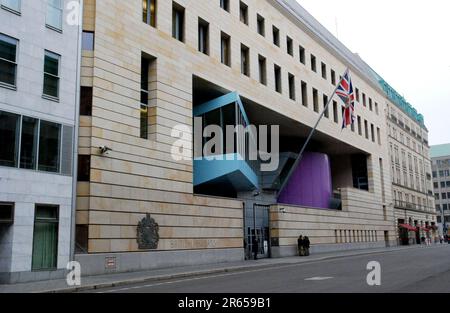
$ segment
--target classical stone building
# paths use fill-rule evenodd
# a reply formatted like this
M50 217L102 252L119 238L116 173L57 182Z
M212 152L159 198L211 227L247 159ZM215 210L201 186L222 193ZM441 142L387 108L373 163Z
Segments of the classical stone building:
M392 184L386 114L397 107L390 99L381 79L360 59L335 38L295 1L229 0L167 1L158 0L102 1L86 0L84 6L77 204L76 259L82 263L83 274L92 274L192 264L233 261L249 258L256 239L260 257L280 257L295 255L298 235L310 236L313 252L378 247L398 244L398 234ZM306 138L347 68L349 68L356 94L356 118L353 126L342 130L343 102L334 96L299 166L288 176ZM239 131L231 135L236 141L226 151L217 147L205 153L213 136L207 129L216 124L216 133L227 125L256 126L259 133ZM426 132L423 123L415 122L409 128L415 144L425 148ZM272 142L267 150L261 144L263 125L269 125L268 137L279 138L279 146ZM259 140L258 159L251 159L247 153L253 142ZM420 179L426 179L428 157L420 159L424 171L416 171ZM427 188L423 182L426 192L418 191L415 197L429 206ZM416 220L433 222L433 212L426 211ZM269 171L264 169L272 160L277 166Z
M70 1L31 1L9 0L0 2L0 209L0 282L18 282L62 277L71 256L74 228L73 196L75 191L73 175L74 143L76 135L78 75L80 26L71 26L65 22L66 6Z
M436 203L436 207L437 221L439 225L441 235L445 235L445 229L447 232L450 221L450 144L443 144L441 145L436 145L431 147L430 152L432 163L432 171L434 195Z

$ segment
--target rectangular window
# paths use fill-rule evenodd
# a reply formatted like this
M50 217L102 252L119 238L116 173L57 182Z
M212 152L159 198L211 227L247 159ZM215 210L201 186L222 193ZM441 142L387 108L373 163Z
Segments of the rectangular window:
M323 97L323 102L324 110L328 102L328 96L324 94ZM324 114L325 118L329 118L329 110L327 107Z
M83 31L82 34L82 50L91 51L95 50L94 49L94 43L95 33L90 31Z
M59 173L60 155L61 129L61 125L54 123L40 120L39 144L38 169L40 171Z
M259 80L261 84L266 85L267 85L267 65L266 58L260 55L259 55L258 59L259 69Z
M0 202L0 226L3 224L13 224L14 222L14 203L8 203Z
M142 0L143 4L143 22L153 27L156 27L156 0Z
M250 63L249 56L250 58L249 48L242 44L241 45L241 73L246 76L250 76Z
M79 155L78 158L78 171L77 180L80 182L89 182L90 180L91 160L91 156L89 155Z
M0 166L17 167L18 149L19 140L20 120L20 116L15 114L0 111L0 143L1 141L0 150Z
M288 75L289 85L289 95L290 99L295 101L296 99L295 82L295 76L289 73Z
M369 110L372 111L373 111L373 103L371 98L369 98Z
M59 76L60 56L56 54L49 51L45 51L44 64L44 78L43 91L43 95L48 96L54 98L59 98L59 80L60 80Z
M282 88L281 73L281 69L278 65L274 65L274 71L275 87L275 91L279 93L282 93Z
M81 86L80 89L80 115L85 116L90 116L92 115L92 111L93 91L93 87L89 87Z
M360 116L357 117L358 125L358 133L361 137L362 135L362 121Z
M358 88L355 89L356 97L356 101L359 102L360 102L360 93Z
M375 102L375 111L378 116L379 114L379 107L377 102Z
M231 57L230 40L230 36L222 32L221 35L221 63L227 65L227 66L231 66Z
M381 131L379 127L377 127L377 133L378 143L380 146L382 142L381 141Z
M257 17L257 28L258 34L259 34L264 37L265 35L265 18L258 14Z
M198 23L198 51L204 54L209 55L209 23L199 18Z
M21 1L22 0L1 0L1 5L2 7L13 11L16 12L20 13Z
M172 13L172 35L173 37L181 42L184 42L184 21L185 9L177 3L173 2Z
M248 6L244 3L241 0L240 3L240 21L246 25L248 25Z
M287 53L292 56L294 56L293 45L293 40L289 37L287 37Z
M369 139L369 131L368 122L366 119L364 122L365 138L368 139Z
M305 65L306 64L305 53L305 48L301 46L299 46L299 59L301 63Z
M12 86L16 86L17 64L17 52L18 40L15 39L0 33L0 84L4 84Z
M63 7L63 0L47 0L47 11L46 22L46 26L56 30L61 31L62 29Z
M57 268L58 242L59 207L55 206L41 205L36 205L35 212L35 217L33 235L32 270L51 270Z
M273 44L279 47L280 47L280 32L278 28L274 26L273 27Z
M308 96L307 92L308 88L307 87L307 83L303 81L301 82L302 98L302 104L304 107L308 107Z
M220 7L224 10L228 12L230 11L229 0L220 0Z
M336 86L336 74L334 70L332 68L331 73L331 81L332 85Z
M327 78L327 69L326 64L322 62L321 65L322 78L326 80Z
M371 136L372 142L375 142L375 129L374 124L371 124Z
M149 90L149 80L150 64L150 60L143 56L141 59L141 80L140 113L140 138L144 139L148 139L149 121L149 103L150 99Z
M311 69L313 72L317 72L316 58L315 56L311 54Z
M36 169L37 154L38 141L39 127L39 120L32 118L23 116L22 119L21 135L20 156L20 168L27 169Z
M363 92L362 96L363 100L363 106L366 107L367 105L366 100L366 96Z
M333 100L333 115L334 121L337 125L339 123L338 110L338 104L337 102Z
M318 92L314 87L313 89L313 107L314 111L318 113L319 111L319 107Z

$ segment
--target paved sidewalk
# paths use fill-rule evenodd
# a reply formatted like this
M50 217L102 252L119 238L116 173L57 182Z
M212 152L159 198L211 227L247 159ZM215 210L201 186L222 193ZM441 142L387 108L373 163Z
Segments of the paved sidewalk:
M317 254L307 257L292 257L276 259L263 259L256 261L246 261L217 264L212 264L164 269L140 272L120 273L97 276L82 277L81 280L82 285L78 287L68 287L66 283L65 279L9 285L0 285L0 293L27 293L50 292L72 292L112 287L136 283L158 281L178 278L182 278L221 273L230 272L247 271L257 269L287 265L298 264L351 256L366 255L398 251L408 249L420 249L438 247L442 245L433 245L431 246L414 246L359 250L340 251L336 252Z

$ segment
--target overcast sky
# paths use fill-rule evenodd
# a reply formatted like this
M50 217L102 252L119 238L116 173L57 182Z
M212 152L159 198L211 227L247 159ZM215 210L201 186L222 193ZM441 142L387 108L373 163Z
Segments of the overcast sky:
M425 123L429 130L430 144L450 143L450 0L382 0L372 1L350 0L296 0L353 52L359 53L361 57L425 117Z

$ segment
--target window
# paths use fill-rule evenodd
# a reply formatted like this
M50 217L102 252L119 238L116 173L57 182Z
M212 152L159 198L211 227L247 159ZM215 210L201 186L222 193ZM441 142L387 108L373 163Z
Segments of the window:
M365 138L368 139L369 139L369 133L368 122L366 119L364 122Z
M296 99L295 82L295 77L294 75L289 73L288 75L289 87L289 97L290 99L295 101Z
M204 54L209 55L209 23L199 18L198 23L198 51Z
M259 55L258 59L259 69L259 80L261 84L266 85L267 85L267 65L266 58L260 55Z
M287 53L292 56L294 56L293 45L293 40L289 37L287 37Z
M308 88L307 87L307 83L303 81L301 82L302 98L302 104L304 107L308 107L308 97L307 92Z
M372 111L373 111L373 103L371 98L369 98L369 110Z
M322 78L326 80L327 78L327 69L326 64L322 62L321 65Z
M301 63L305 65L306 64L305 53L305 48L301 46L299 46L299 59Z
M331 73L331 81L332 85L336 86L336 74L334 70L332 68Z
M16 86L17 62L16 64L17 56L17 52L18 40L4 35L0 33L0 84L5 84L11 86Z
M447 193L442 193L441 196L442 199L445 200L447 199Z
M173 1L172 14L172 37L182 42L184 42L184 19L185 9L181 6L174 2Z
M93 93L93 89L94 88L90 87L81 86L80 91L80 115L85 116L91 116L92 114L92 109Z
M445 182L441 182L440 186L441 184L441 188L445 188L446 186ZM437 183L436 182L436 184L437 184Z
M265 36L265 18L258 14L257 17L257 28L258 34L262 35L260 36Z
M315 72L317 72L316 57L313 55L311 55L311 70Z
M250 63L249 56L250 58L249 48L242 44L241 45L241 73L246 76L250 76Z
M375 142L375 129L374 124L371 124L371 136L372 142Z
M143 22L153 27L156 27L156 0L142 0L143 4Z
M231 57L230 40L230 36L222 32L221 35L221 63L227 65L227 66L231 66Z
M240 21L246 25L248 25L248 6L244 3L241 0L240 3Z
M60 56L56 54L49 51L45 51L44 64L44 78L43 95L48 96L54 98L59 98L59 70Z
M20 154L20 168L36 170L37 152L38 141L39 127L39 120L32 118L23 116L22 119L21 135Z
M14 220L14 203L8 203L0 202L0 225L3 224L13 224Z
M314 111L318 113L319 111L319 107L318 92L314 87L313 89L313 107Z
M47 27L60 31L62 30L62 23L63 9L62 4L63 0L47 0L47 8L46 25Z
M95 33L93 32L87 31L83 31L82 34L82 50L91 51L95 50L94 49L94 41Z
M358 88L355 89L356 95L356 101L359 102L360 102L360 92Z
M324 115L327 118L329 118L329 109L330 108L326 107L328 103L328 96L324 94L323 97L323 104L325 112Z
M77 180L80 182L89 182L90 180L91 159L91 155L79 155L78 158L78 171Z
M333 100L333 115L334 121L337 125L339 123L338 110L338 104L337 102Z
M38 167L38 171L52 172L56 173L59 172L60 154L61 127L61 125L54 123L40 120L39 146Z
M149 78L150 64L150 60L144 56L142 56L141 61L141 85L140 108L140 138L144 139L148 139L149 121L149 102L150 98L149 91Z
M220 7L224 10L228 12L230 11L229 0L220 0Z
M20 12L21 0L1 0L1 6L4 8L6 8L15 12Z
M360 116L357 117L358 125L358 133L361 137L362 135L362 121Z
M0 111L0 143L1 141L0 150L0 166L17 167L18 142L19 142L20 116L15 114Z
M377 127L377 132L378 144L380 145L382 144L381 139L381 131L379 127Z
M35 217L33 235L32 270L48 270L55 269L57 266L58 233L59 207L55 206L40 205L36 205L35 212Z
M280 32L278 28L274 26L273 27L273 44L279 47L280 47Z
M366 107L367 105L366 100L366 96L363 92L362 96L363 100L363 106Z
M281 69L278 65L274 65L274 71L275 87L275 91L279 93L282 93L282 89L281 74Z

